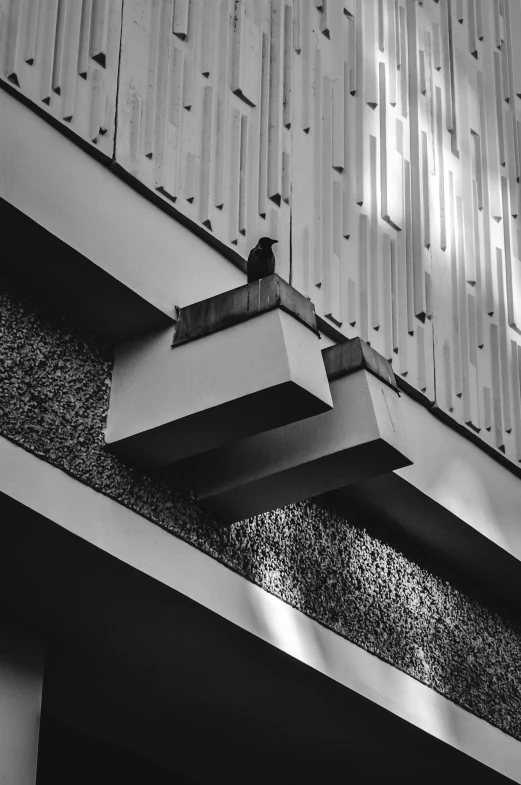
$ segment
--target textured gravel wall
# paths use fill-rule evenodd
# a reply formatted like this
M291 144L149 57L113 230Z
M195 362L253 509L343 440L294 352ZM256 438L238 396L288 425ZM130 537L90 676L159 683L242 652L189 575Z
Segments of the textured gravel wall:
M6 282L0 279L0 434L187 541L346 638L402 670L515 737L521 740L521 629L483 606L350 522L315 503L302 503L228 527L218 526L186 497L174 493L151 477L127 467L105 451L103 433L109 400L112 358L111 349L56 315L42 312L12 292Z

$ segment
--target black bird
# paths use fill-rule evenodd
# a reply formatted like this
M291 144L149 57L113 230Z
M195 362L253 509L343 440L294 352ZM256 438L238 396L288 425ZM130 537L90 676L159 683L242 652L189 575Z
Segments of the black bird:
M262 237L254 248L250 252L247 263L247 277L248 283L256 281L275 273L275 257L271 246L278 241L267 237Z

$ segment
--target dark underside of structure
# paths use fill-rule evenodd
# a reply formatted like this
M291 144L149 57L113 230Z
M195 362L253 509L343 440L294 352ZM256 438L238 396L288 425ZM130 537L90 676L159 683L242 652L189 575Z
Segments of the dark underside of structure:
M0 496L0 594L9 598L9 608L0 607L3 624L21 623L46 641L43 699L43 728L39 775L55 785L65 782L80 782L99 763L95 783L133 782L132 773L143 772L142 783L163 783L165 772L209 785L263 785L267 782L286 783L341 782L347 775L356 783L379 783L395 773L404 785L472 782L476 785L499 785L509 780L483 764L258 637L165 584L154 579L5 496ZM262 612L254 602L247 581L235 581L235 592L254 614ZM454 716L441 709L439 718L450 727ZM116 766L122 766L119 777L108 779Z
M345 516L313 501L292 506L226 527L200 511L187 494L175 494L156 478L125 465L105 450L104 431L111 388L112 348L84 332L57 313L41 311L3 279L0 291L0 435L193 545L345 638L398 668L521 741L521 630L502 608L488 606L459 576L442 574L405 544L387 539L381 525L376 538L373 523L359 510Z
M144 758L117 746L93 737L43 714L40 727L37 778L36 785L90 785L113 785L119 782L132 785L191 785L195 782L180 774L156 766Z

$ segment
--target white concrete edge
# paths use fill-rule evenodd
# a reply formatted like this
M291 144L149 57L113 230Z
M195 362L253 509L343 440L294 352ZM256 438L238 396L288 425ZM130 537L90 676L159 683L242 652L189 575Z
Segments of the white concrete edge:
M193 547L5 439L0 437L0 491L106 552L188 597L295 658L516 782L521 784L521 743L456 705L426 686L317 623Z
M396 470L396 474L515 558L521 561L521 528L519 524L519 512L521 505L521 480L478 446L438 419L428 409L405 394L400 398L403 421L406 429L407 444L412 465Z
M245 284L245 275L203 239L135 190L73 141L15 97L0 89L0 111L2 118L0 129L0 196L23 213L166 314L173 315L173 306L183 306Z

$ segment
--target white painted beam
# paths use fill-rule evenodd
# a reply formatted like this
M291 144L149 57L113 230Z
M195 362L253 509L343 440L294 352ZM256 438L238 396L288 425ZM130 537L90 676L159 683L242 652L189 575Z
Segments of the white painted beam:
M0 91L0 110L3 120L0 126L0 198L54 236L72 250L71 265L63 265L53 274L53 251L35 243L30 232L16 234L11 245L16 253L11 256L3 254L2 266L11 266L13 274L20 273L26 286L36 279L36 290L48 280L49 293L55 285L68 285L68 302L62 302L63 309L74 313L77 302L85 298L84 281L93 277L91 272L85 275L74 266L75 252L81 257L84 265L93 265L147 303L165 317L165 323L174 316L175 306L182 306L219 293L244 283L244 274L205 242L142 196L41 118L4 91ZM99 303L91 302L90 307L99 309ZM111 307L116 308L117 297Z

